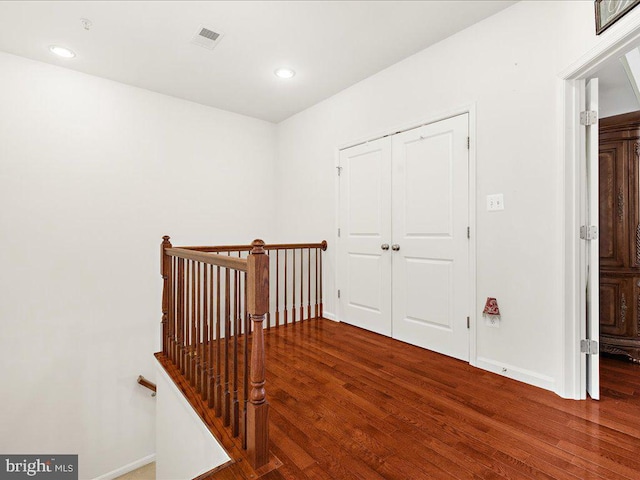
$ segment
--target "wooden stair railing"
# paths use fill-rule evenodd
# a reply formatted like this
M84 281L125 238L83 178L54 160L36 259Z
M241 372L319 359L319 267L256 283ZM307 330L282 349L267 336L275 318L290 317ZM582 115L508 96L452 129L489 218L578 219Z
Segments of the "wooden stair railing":
M148 389L152 392L152 396L156 396L157 388L156 384L150 381L140 374L137 379L137 383L144 387Z
M265 245L262 240L256 240L250 245L207 247L172 247L169 236L164 236L161 248L161 272L163 280L162 313L162 351L159 358L166 370L166 362L173 364L172 372L183 377L234 438L238 438L252 467L257 470L264 469L269 461L268 405L266 396L265 375L264 329L322 316L322 253L327 247L327 243ZM270 296L275 297L274 322L270 310ZM274 273L275 283L270 285L270 272Z
M315 243L294 243L265 245L264 249L270 258L270 281L275 284L270 293L272 298L271 306L273 310L268 313L265 327L277 326L313 318L323 318L323 281L322 252L327 250L328 245L326 241ZM241 257L252 249L252 245L230 245L228 246L189 246L181 248L195 251L213 253L225 253L230 256L236 256Z

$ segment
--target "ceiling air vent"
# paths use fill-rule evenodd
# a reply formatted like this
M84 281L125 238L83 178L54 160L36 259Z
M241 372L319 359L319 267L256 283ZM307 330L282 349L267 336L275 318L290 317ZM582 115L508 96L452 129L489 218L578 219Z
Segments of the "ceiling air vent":
M196 32L196 33L190 43L209 49L213 49L219 42L222 38L223 34L209 29L201 26Z

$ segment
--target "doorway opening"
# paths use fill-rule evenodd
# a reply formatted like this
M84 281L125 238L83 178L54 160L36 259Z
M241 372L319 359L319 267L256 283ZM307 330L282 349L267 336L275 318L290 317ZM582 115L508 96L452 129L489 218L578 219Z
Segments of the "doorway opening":
M630 66L637 55L640 82L640 26L628 25L604 42L576 67L562 76L565 102L565 203L566 303L567 321L565 325L565 369L564 396L579 399L600 397L600 364L603 366L603 394L617 396L613 377L629 369L629 363L616 365L617 359L604 353L617 353L609 341L601 342L600 325L605 332L631 333L640 341L640 226L631 224L640 224L640 132L640 113L638 135L629 137L612 150L613 137L610 133L617 119L616 115L640 110L640 93L629 80ZM589 97L593 100L595 91L595 105L600 120L593 122ZM629 176L635 150L634 137L639 146L637 158ZM598 132L604 132L605 143L598 145ZM622 275L612 265L617 262L616 268L631 268ZM634 280L636 262L639 278ZM604 178L597 178L601 171Z

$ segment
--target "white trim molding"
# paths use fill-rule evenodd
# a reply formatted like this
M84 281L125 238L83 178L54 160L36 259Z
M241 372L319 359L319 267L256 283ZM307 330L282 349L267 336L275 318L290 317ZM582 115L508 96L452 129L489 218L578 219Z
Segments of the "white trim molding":
M149 455L107 473L95 478L94 480L112 480L124 475L144 466L154 462L156 458L156 453Z
M477 357L476 362L477 362L476 366L480 368L496 374L520 381L528 384L548 390L554 391L556 385L555 380L551 377L510 365L506 364L490 359L482 357Z
M335 314L325 311L323 311L323 318L339 323L339 321L336 316Z

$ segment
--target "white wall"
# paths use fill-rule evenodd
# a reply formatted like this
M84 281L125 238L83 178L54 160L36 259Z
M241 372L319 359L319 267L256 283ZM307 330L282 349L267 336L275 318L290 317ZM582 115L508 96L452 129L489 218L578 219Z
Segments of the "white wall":
M600 90L599 105L599 114L600 118L605 118L611 116L637 111L639 109L640 105L630 85L626 88L621 87L619 88L609 89L605 91Z
M157 364L156 368L157 392L156 427L156 480L188 480L197 477L230 460L229 456L211 433L161 366Z
M249 243L254 237L274 238L268 222L274 215L273 170L276 137L275 125L6 54L0 54L0 303L0 364L3 370L0 451L7 453L79 453L80 478L94 478L154 453L154 399L134 382L139 374L155 378L153 351L159 350L160 295L159 248L162 234L174 234L176 244Z
M350 142L393 132L395 128L443 114L462 106L473 105L477 113L477 130L471 134L475 146L477 231L473 233L477 248L477 302L471 309L477 323L477 365L517 378L549 389L561 390L563 326L563 163L561 143L559 80L557 75L596 44L592 2L541 2L522 2L363 81L333 97L285 121L278 125L278 233L289 241L326 238L330 243L326 259L326 311L336 314L335 260L337 179L335 170L337 148ZM484 327L481 314L487 296L497 297L503 317L500 329ZM494 193L504 193L505 211L487 213L485 196Z

